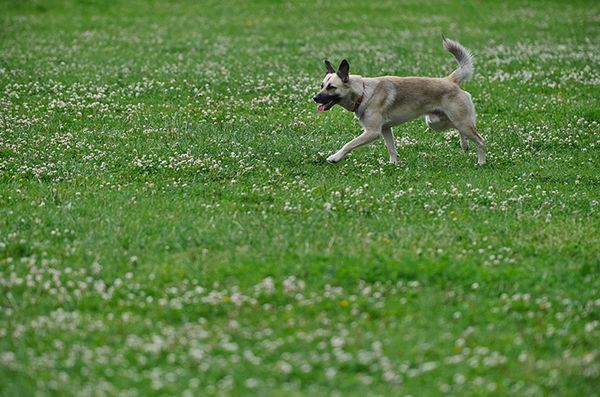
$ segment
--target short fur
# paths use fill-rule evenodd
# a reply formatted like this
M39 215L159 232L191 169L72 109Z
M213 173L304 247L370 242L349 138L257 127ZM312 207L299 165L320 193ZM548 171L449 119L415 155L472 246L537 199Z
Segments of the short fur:
M443 78L386 76L370 78L349 74L349 63L344 59L336 72L327 60L327 73L323 81L321 90L313 99L320 104L319 111L326 111L337 104L349 111L354 111L356 116L364 131L361 135L348 142L340 150L326 158L329 162L336 163L352 150L382 137L390 155L390 162L395 164L398 159L391 127L424 115L427 126L436 131L454 128L460 133L461 147L466 151L468 147L467 139L471 140L477 145L479 166L485 164L485 142L476 129L476 113L470 94L459 87L461 82L470 78L473 73L473 60L470 52L457 42L444 38L443 45L446 50L453 54L459 63L459 68L448 76Z

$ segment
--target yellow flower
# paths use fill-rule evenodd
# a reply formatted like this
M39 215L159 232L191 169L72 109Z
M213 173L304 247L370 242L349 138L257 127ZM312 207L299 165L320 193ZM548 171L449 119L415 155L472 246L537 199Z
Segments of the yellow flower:
M340 301L340 305L343 307L348 307L349 305L349 301L345 299L344 299Z
M224 295L222 298L222 302L226 303L231 299L226 295Z

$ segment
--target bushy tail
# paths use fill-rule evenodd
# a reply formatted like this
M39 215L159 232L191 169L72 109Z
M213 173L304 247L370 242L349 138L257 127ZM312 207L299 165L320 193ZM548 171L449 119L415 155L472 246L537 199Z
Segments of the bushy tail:
M443 43L444 49L452 53L458 62L460 67L447 77L450 80L458 84L463 81L471 78L473 74L473 57L469 51L457 42L443 37Z

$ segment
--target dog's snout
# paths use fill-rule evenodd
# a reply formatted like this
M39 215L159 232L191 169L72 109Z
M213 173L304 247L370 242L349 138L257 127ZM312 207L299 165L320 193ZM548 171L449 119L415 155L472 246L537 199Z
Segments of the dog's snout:
M320 94L318 94L314 96L313 99L314 101L318 103L318 102L320 98Z

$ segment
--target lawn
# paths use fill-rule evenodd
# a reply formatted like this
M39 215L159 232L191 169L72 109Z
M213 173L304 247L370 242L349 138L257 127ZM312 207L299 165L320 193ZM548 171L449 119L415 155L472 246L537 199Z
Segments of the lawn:
M541 396L600 396L600 3L592 1L344 1L200 1L0 0L0 396ZM355 75L445 76L457 67L453 57L442 49L441 32L472 50L476 62L474 79L461 85L474 97L480 134L487 140L488 165L477 167L475 151L463 154L456 131L432 132L421 119L394 128L400 164L390 166L382 140L353 152L339 164L328 164L324 158L361 131L352 114L338 107L319 115L313 100L325 71L323 60L348 59Z

